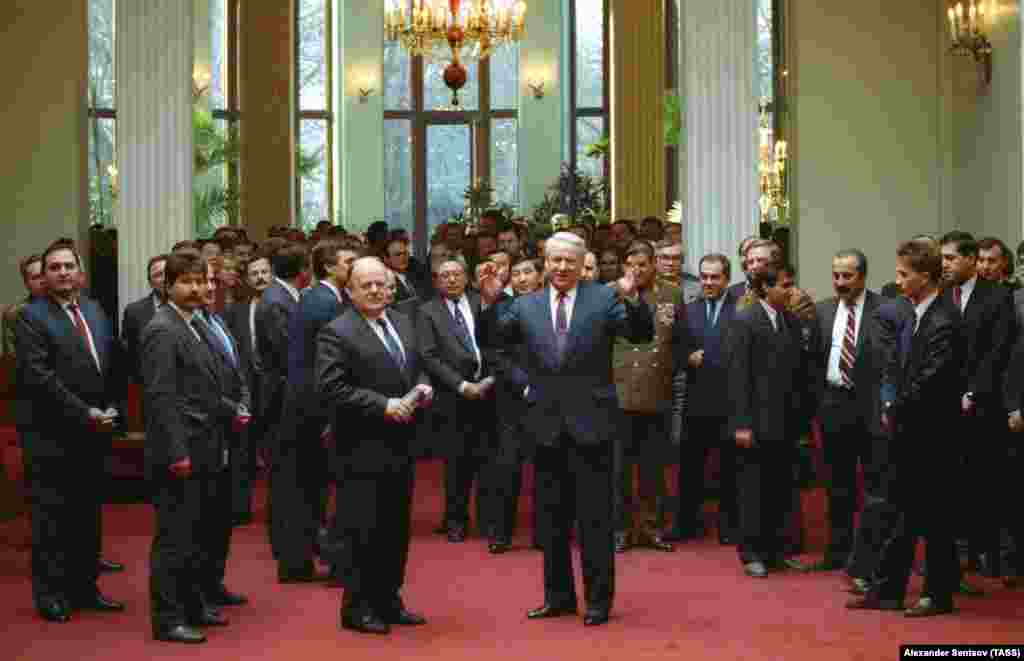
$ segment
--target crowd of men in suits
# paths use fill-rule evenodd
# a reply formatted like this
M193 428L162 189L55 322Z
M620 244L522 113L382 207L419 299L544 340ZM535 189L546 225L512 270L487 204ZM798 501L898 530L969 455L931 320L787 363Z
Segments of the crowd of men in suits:
M146 468L157 525L150 558L150 609L155 638L200 644L204 627L227 625L222 609L248 600L224 586L232 527L251 521L252 482L261 464L269 473L268 534L280 583L328 582L343 589L341 627L371 634L426 621L403 603L415 458L429 452L444 459L444 513L436 531L456 545L471 535L471 520L493 555L511 550L524 460L536 470L533 545L544 552L544 603L527 614L532 620L578 613L569 540L580 543L586 626L607 623L615 592L615 555L638 545L666 552L703 534L704 468L710 449L719 453L719 542L735 544L744 574L759 579L776 570L845 570L853 608L903 610L916 540L926 540L925 589L907 616L951 613L954 593L979 594L963 577L956 540L966 540L967 568L1017 584L1024 530L1003 486L1019 468L1024 356L1015 312L1012 256L1004 243L959 232L913 238L896 249L896 280L879 294L867 290L868 260L859 250L840 250L832 260L833 296L814 304L774 242L750 236L738 247L744 281L730 287L732 265L726 254L703 255L696 276L682 272L683 245L654 219L614 222L600 237L586 225L572 226L531 247L523 227L487 216L475 235L450 224L438 228L425 264L411 257L408 235L375 222L362 239L320 227L311 246L284 229L257 248L227 234L210 243L184 242L148 261L149 294L126 307L118 339L101 307L82 293L81 260L73 243L59 240L21 266L29 297L4 318L17 356L18 420L33 514L33 595L38 613L50 621L67 621L75 609L122 610L125 606L99 592L102 464L133 380L142 390ZM811 436L816 420L827 466L829 542L823 559L807 566L785 532L800 509L793 477L801 441ZM679 463L676 508L667 513L666 464ZM1017 556L1003 563L1002 529L1015 540ZM859 466L863 474L862 512L855 527ZM328 517L328 491L336 484L336 513Z

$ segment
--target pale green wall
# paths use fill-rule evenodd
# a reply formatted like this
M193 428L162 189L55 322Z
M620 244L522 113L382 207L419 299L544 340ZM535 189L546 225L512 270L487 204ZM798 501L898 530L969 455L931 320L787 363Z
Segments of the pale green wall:
M0 11L0 83L2 94L3 155L0 159L0 205L6 215L3 258L0 262L0 304L12 301L25 294L16 266L20 257L43 250L55 237L85 237L87 224L85 178L87 147L85 130L87 45L85 3L81 0L4 0Z
M954 152L953 157L955 184L953 195L954 214L958 225L978 236L993 235L1006 240L1014 249L1022 237L1021 160L1022 133L1021 120L1021 40L1019 3L1002 0L991 30L993 49L993 78L990 86L983 83L979 67L968 57L952 58L952 69Z
M831 294L831 255L840 248L861 248L869 258L869 283L873 288L893 279L896 244L916 233L941 231L944 166L944 152L940 66L945 53L940 44L940 3L869 0L854 3L838 0L812 2L792 0L789 19L793 72L792 104L796 133L794 143L794 201L798 214L796 253L801 285L820 298Z

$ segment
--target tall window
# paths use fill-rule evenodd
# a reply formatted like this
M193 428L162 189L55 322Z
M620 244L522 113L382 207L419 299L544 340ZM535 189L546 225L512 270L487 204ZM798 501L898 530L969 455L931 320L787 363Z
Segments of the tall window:
M384 61L385 209L388 225L410 229L420 250L436 226L463 213L465 206L465 190L473 184L489 184L494 190L494 204L515 206L518 202L517 113L519 91L518 76L518 47L501 49L482 62L467 65L468 81L459 94L460 105L453 106L451 92L445 87L441 75L448 61L427 61L420 57L412 58L396 43L386 43Z
M568 132L570 165L586 174L599 177L607 175L608 167L607 158L587 156L587 148L604 139L610 130L608 106L609 90L607 47L608 39L608 13L607 0L568 0L569 60L570 83L569 88L570 123Z
M197 74L208 75L208 78L197 79L194 93L197 110L193 117L196 155L193 203L196 236L203 238L210 236L219 226L240 224L239 211L240 173L239 162L240 116L238 86L238 14L239 0L209 0L209 55L206 63L206 54L197 52Z
M88 0L88 160L89 212L91 224L109 225L113 222L113 198L117 182L111 177L116 156L115 40L115 27L114 0Z
M757 59L758 91L762 101L767 102L767 108L770 120L775 131L775 139L782 139L785 126L782 116L785 112L785 80L788 75L785 57L781 4L781 0L757 0Z
M334 221L332 145L333 141L332 70L332 0L297 0L297 42L296 67L298 120L297 131L299 148L296 158L298 227L308 231L322 220Z

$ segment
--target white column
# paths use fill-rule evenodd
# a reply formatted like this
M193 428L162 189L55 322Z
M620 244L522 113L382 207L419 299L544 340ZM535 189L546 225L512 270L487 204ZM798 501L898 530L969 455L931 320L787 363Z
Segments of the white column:
M128 0L118 2L116 24L118 73L117 82L117 141L120 196L117 207L119 302L121 308L148 292L146 265L150 256L169 251L174 243L193 236L192 195L192 167L191 81L193 61L193 3L179 0Z
M684 239L687 253L686 266L693 272L702 255L718 251L732 258L741 239L757 231L756 145L757 140L756 17L754 0L680 0L679 90L683 111L682 148L680 189L684 204ZM737 279L743 275L733 259L733 277Z

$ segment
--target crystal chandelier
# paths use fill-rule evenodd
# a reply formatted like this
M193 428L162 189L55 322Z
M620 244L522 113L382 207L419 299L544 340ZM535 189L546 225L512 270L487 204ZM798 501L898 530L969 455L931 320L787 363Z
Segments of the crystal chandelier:
M992 5L983 0L977 1L971 0L966 10L962 2L957 2L955 7L950 7L947 12L951 41L950 51L954 54L971 56L984 67L984 78L986 83L990 83L992 74L992 45L986 33L987 24L993 13Z
M520 42L524 34L526 3L522 0L435 0L412 0L408 11L406 0L385 0L384 27L386 40L400 43L411 55L436 60L451 60L443 72L444 83L453 92L452 105L459 106L458 92L467 82L467 72L462 62L486 59L496 48Z

